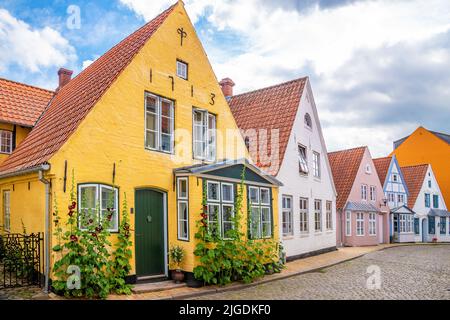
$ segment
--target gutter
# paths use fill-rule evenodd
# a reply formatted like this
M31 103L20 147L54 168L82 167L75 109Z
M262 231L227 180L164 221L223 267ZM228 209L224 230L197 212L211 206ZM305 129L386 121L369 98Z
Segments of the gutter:
M50 192L51 182L44 178L44 170L38 170L39 175L39 179L45 186L45 232L44 237L45 241L44 246L45 272L44 270L45 280L44 293L47 294L49 293L49 282L50 260L50 202L51 190ZM49 168L49 165L46 166Z
M8 173L2 174L0 174L0 179L12 177L29 174L30 173L36 173L42 171L48 171L50 168L50 164L46 163L43 164L38 166L37 166L20 170Z

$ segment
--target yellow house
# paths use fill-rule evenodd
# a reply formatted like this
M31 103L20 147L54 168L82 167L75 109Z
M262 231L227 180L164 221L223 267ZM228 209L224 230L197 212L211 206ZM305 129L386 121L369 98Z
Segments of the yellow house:
M51 268L56 259L50 248L56 243L51 222L52 208L56 201L64 210L69 202L72 177L75 181L78 207L93 208L98 205L101 212L106 210L106 198L114 197L112 227L113 241L120 222L120 204L126 193L133 234L132 281L152 277L165 277L169 276L168 250L173 245L181 245L188 253L182 266L191 278L193 269L198 262L194 255L196 224L200 219L204 189L211 220L211 209L219 213L215 217L224 229L231 228L230 219L234 212L237 186L240 182L240 172L246 167L244 206L247 207L247 192L252 195L253 205L260 214L257 238L278 240L278 215L277 198L279 182L261 171L248 161L247 149L199 39L181 0L107 52L72 80L67 70L60 70L60 87L29 134L0 166L0 192L8 194L8 202L2 201L2 220L7 215L10 222L9 232L21 232L23 222L28 232L46 232L46 266ZM82 199L89 199L84 205Z
M423 127L419 127L410 135L394 142L394 150L391 154L396 156L401 166L410 166L424 164L431 164L446 204L450 204L450 135L442 133L431 131Z

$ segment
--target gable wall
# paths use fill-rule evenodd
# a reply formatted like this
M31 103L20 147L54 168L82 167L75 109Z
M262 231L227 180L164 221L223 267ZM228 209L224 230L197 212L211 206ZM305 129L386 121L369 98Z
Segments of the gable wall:
M305 88L287 147L284 159L277 177L284 184L279 191L279 198L280 218L281 220L282 195L287 195L293 197L293 222L294 236L283 239L283 244L289 257L290 256L299 255L308 252L319 250L336 246L336 218L335 211L336 201L331 174L326 162L327 153L326 146L322 144L319 120L315 115L316 114L312 92L308 83ZM299 197L309 198L309 234L300 234L299 228L300 220L299 210L300 210ZM298 144L304 145L307 149L308 166L310 173L306 176L299 173L298 152ZM322 199L322 232L316 234L314 230L314 199ZM313 177L312 165L313 159L313 151L320 153L321 177L320 179ZM332 212L333 230L326 230L326 216L325 209L326 201L333 201ZM306 127L304 123L304 115L309 112L313 122L312 130Z

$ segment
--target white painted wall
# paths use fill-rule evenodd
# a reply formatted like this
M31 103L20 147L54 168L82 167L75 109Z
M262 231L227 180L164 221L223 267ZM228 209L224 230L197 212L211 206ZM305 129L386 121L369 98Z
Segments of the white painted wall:
M424 181L416 201L412 210L417 214L414 216L420 218L420 224L419 222L420 231L420 235L415 235L415 242L422 242L422 232L424 232L425 230L426 242L431 242L435 236L439 242L450 242L450 231L449 226L450 222L448 217L446 220L446 231L445 235L441 235L439 226L440 218L436 216L435 227L435 235L428 235L428 215L430 208L425 207L425 195L426 193L430 194L430 200L431 208L433 208L433 195L439 195L439 205L438 209L448 210L446 205L439 186L432 169L431 165L429 165ZM424 231L422 227L422 223L424 219L426 219L425 229ZM431 181L431 188L430 188L427 181Z
M403 180L402 176L400 175L400 171L396 162L392 160L393 161L391 171L388 177L386 177L385 197L389 200L388 193L394 194L394 201L388 201L388 205L390 209L394 209L407 204L407 195L406 190L404 186L405 182ZM405 202L398 202L398 196L399 194L403 195ZM394 181L394 174L397 178L397 181Z
M336 198L325 145L320 124L311 89L308 81L302 96L297 115L288 144L283 162L276 178L284 184L279 190L279 199L280 233L284 247L288 257L295 256L319 250L336 246ZM282 237L282 195L287 195L293 197L293 235L289 237ZM309 199L309 232L301 234L299 229L300 219L300 197ZM298 144L301 144L307 148L308 165L310 172L307 176L299 174L298 149ZM322 199L322 232L316 233L314 229L314 199ZM312 167L313 151L320 153L320 167L321 175L320 179L313 177ZM326 230L326 201L332 201L332 217L333 225L331 230ZM312 119L312 131L304 125L304 116L308 112Z

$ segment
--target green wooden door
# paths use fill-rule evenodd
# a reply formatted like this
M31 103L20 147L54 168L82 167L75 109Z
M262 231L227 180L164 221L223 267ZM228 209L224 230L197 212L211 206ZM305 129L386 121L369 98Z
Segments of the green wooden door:
M165 259L164 212L164 197L162 193L152 190L146 189L136 191L135 199L136 249L136 271L138 277L157 275L161 275L165 274Z

